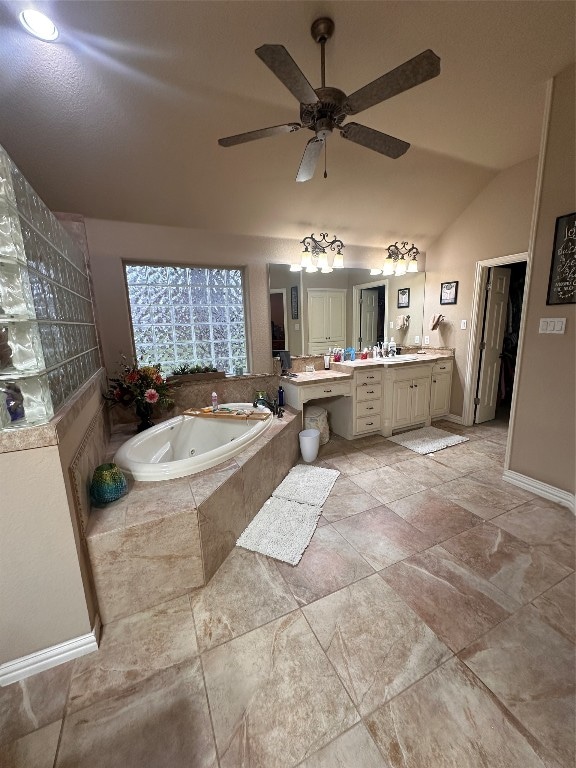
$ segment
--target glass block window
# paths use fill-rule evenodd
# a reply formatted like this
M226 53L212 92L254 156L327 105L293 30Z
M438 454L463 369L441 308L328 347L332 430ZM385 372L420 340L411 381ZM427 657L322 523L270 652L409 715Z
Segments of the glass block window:
M126 264L125 268L136 356L138 360L148 364L160 363L165 374L170 374L175 368L184 364L210 366L233 374L238 366L247 369L247 357L243 281L242 270L168 266L159 266Z

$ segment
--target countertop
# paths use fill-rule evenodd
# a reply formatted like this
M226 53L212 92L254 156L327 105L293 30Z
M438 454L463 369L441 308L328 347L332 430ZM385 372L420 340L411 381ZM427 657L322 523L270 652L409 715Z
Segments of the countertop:
M369 358L364 360L360 359L338 363L332 363L330 370L317 370L313 372L302 372L290 377L282 376L280 381L298 386L317 383L324 383L332 381L346 381L351 379L355 370L360 369L392 368L413 366L445 359L453 359L452 353L426 352L427 353L410 355L411 360L395 360L395 358Z

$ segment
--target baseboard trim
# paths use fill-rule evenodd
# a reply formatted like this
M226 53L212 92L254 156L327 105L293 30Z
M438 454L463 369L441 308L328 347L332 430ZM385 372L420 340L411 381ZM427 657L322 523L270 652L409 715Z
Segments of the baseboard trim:
M575 514L575 495L563 490L521 474L511 470L504 470L503 479L508 482L530 492L566 507Z
M6 686L64 663L96 651L98 647L101 626L99 617L97 617L94 628L92 632L17 659L0 665L0 687Z

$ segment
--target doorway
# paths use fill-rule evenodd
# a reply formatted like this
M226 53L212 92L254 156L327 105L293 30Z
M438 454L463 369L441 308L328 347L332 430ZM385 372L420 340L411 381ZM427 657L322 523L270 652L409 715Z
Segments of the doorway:
M523 325L523 310L527 281L527 254L523 253L477 263L467 369L466 374L463 422L467 426L497 420L508 425L513 404L514 383Z
M353 286L353 315L352 338L356 340L359 349L372 348L376 343L383 342L386 335L385 325L388 282L377 284L372 283Z
M270 306L271 328L272 350L282 350L289 349L288 338L288 329L286 309L286 289L270 289Z

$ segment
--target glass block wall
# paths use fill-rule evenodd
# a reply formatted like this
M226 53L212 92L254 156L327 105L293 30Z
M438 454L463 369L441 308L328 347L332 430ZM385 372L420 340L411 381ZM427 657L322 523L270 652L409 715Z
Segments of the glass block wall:
M192 268L173 266L130 265L125 266L136 355L138 360L147 364L161 364L164 373L171 374L174 369L184 364L210 366L231 374L240 368L245 371L247 367L247 355L242 271L238 269L208 268Z
M84 382L101 367L86 260L82 251L38 196L0 145L0 430L46 423Z

